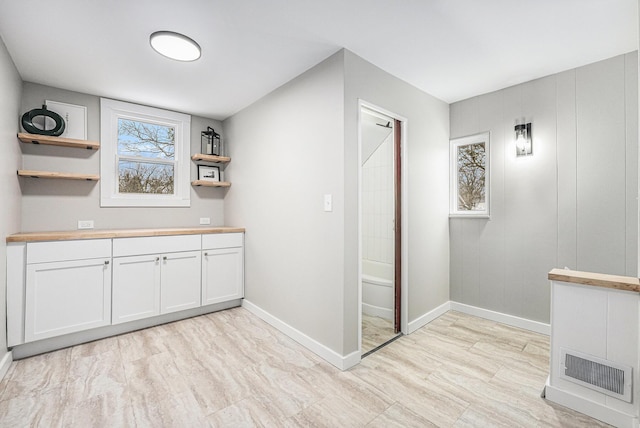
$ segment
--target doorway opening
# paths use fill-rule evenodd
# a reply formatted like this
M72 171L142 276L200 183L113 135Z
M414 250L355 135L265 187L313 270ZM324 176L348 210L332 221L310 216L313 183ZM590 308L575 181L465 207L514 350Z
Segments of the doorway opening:
M396 339L401 334L402 286L402 216L401 211L402 181L401 142L402 122L390 115L361 104L360 117L360 263L361 355L363 357Z

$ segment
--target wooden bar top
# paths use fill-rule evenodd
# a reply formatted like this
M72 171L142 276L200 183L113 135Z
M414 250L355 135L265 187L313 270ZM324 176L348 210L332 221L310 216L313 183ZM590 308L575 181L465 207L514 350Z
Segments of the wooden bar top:
M112 229L96 230L92 229L67 231L35 232L18 233L7 236L6 242L28 242L51 241L77 240L90 239L113 238L144 237L159 236L182 235L232 233L245 232L245 228L235 227L193 227L191 228L167 228L145 229Z
M638 278L605 274L587 272L575 271L564 269L554 269L549 272L548 277L549 280L566 282L570 283L594 286L629 291L640 292L640 282Z

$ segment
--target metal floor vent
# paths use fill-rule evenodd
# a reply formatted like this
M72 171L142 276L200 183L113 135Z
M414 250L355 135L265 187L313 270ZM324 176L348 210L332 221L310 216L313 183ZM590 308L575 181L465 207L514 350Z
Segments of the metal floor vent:
M571 350L561 349L560 372L560 377L613 397L629 402L631 403L632 367L623 365Z

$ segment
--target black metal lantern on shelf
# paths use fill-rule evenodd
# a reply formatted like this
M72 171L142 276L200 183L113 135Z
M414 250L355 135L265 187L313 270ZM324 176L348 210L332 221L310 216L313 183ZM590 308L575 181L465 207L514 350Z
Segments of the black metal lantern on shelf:
M221 154L221 143L220 134L216 133L214 129L208 126L207 129L201 132L201 136L202 154L220 156Z

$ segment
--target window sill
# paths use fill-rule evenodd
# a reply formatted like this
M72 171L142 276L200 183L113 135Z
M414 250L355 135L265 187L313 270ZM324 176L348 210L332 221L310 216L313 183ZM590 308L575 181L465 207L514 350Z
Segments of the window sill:
M487 214L451 214L450 213L449 218L455 218L459 219L463 218L476 219L485 219L489 220L491 215Z

